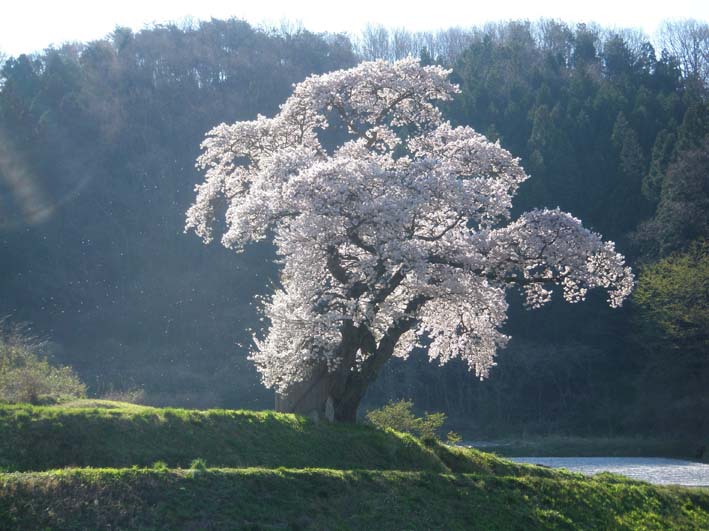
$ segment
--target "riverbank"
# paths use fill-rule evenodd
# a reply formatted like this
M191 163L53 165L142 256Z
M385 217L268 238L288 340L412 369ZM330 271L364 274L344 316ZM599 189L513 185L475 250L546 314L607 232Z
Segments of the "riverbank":
M670 458L643 457L514 457L510 458L513 462L533 464L556 469L562 469L590 476L606 472L619 475L640 481L644 481L657 485L676 485L694 487L709 487L709 464Z
M621 437L592 437L548 436L546 437L514 438L490 440L472 440L460 442L462 446L475 448L504 457L521 457L528 456L551 457L660 457L682 459L705 463L709 463L709 441L663 438Z

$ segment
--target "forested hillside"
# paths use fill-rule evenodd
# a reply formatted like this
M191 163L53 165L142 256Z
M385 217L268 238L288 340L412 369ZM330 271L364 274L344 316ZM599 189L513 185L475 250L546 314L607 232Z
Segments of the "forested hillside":
M252 331L260 326L252 297L268 292L278 273L271 247L257 245L238 255L183 233L184 217L200 178L193 165L205 132L216 124L274 114L295 83L308 75L351 66L364 59L392 59L411 54L450 67L462 94L443 109L453 124L469 124L520 157L531 179L522 186L516 210L561 206L613 241L640 273L639 295L621 310L613 310L592 293L587 304L571 306L560 301L537 311L513 310L507 331L514 337L487 380L480 382L458 362L441 368L427 364L425 353L387 366L367 399L370 406L392 398L411 398L420 409L442 410L475 435L524 432L708 434L707 237L709 230L709 28L699 23L668 24L654 47L644 35L554 22L519 22L423 35L372 27L355 42L344 36L256 29L239 20L211 21L188 27L158 26L135 33L118 27L107 39L6 59L0 79L0 315L33 323L37 334L53 339L53 357L76 368L93 393L143 386L149 404L201 407L271 408L273 399L246 358Z

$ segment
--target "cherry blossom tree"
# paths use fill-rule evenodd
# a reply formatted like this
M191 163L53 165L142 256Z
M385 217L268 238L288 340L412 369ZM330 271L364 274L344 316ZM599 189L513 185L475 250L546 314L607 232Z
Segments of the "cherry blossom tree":
M425 346L430 360L441 364L460 357L477 376L483 378L494 364L495 352L509 340L501 330L507 314L506 290L516 287L524 291L527 305L534 308L549 302L555 284L568 302L582 301L590 288L606 288L610 306L619 307L634 285L633 275L611 243L583 227L578 219L558 210L533 210L511 221L512 198L527 176L511 153L467 127L451 127L434 103L449 100L459 89L447 80L449 71L437 66L422 67L413 58L394 62L365 62L354 68L310 77L298 84L275 117L219 125L207 133L197 166L205 171L205 181L196 187L196 200L187 213L186 230L194 230L206 243L212 239L219 204L227 203L222 244L239 252L248 243L273 237L282 266L279 286L261 307L268 327L256 340L250 359L256 364L264 384L277 392L277 409L317 415L338 421L354 421L360 400L384 364L393 356L406 358L416 346ZM336 148L326 149L325 135L329 129L346 130L348 136Z

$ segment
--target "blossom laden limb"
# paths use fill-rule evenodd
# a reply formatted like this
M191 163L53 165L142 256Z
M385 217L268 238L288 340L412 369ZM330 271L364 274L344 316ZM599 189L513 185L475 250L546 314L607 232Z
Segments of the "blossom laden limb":
M506 290L516 286L524 291L529 307L538 307L549 301L555 284L569 303L583 300L589 288L607 289L611 306L619 306L633 288L633 275L613 246L582 226L577 218L557 210L533 210L512 221L510 211L518 186L528 178L516 157L468 127L454 127L445 121L435 103L450 99L459 89L447 80L449 72L437 66L422 67L413 58L395 62L365 62L354 68L311 77L298 84L274 117L215 127L204 140L198 165L206 175L187 214L186 228L209 242L220 202L226 203L224 245L237 251L272 234L282 264L281 285L262 307L268 326L251 355L266 385L285 393L293 384L330 373L341 389L331 391L343 400L362 391L390 356L405 357L425 339L430 359L442 363L461 357L479 377L487 376L496 352L508 339L501 330L507 315ZM321 142L329 130L343 125L349 137L330 151Z

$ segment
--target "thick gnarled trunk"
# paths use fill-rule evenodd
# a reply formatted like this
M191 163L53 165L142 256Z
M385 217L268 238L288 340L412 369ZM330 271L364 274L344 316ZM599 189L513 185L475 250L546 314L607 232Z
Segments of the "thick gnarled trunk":
M342 385L342 379L338 373L329 373L325 370L314 373L310 380L291 386L286 393L276 393L276 411L305 415L315 420L326 420L332 422L355 422L359 405L366 391L366 385L359 378L355 380L349 379Z
M332 422L355 422L359 405L366 391L370 378L365 378L365 373L370 373L365 367L355 368L355 359L357 351L361 348L362 338L361 330L349 323L343 327L343 340L339 353L340 365L335 371L330 372L324 364L313 370L309 379L290 386L286 393L276 393L276 411L301 414L317 420L326 420Z
M392 325L377 345L371 332L365 325L356 326L350 320L342 326L342 343L338 351L339 366L335 371L329 372L324 364L312 371L310 379L290 386L286 393L276 394L276 411L301 414L319 420L327 420L331 422L355 422L359 405L370 383L374 381L385 363L392 357L395 346L402 334L411 328L415 321L412 317L404 317ZM411 311L426 301L422 296L410 302L406 309ZM368 354L366 360L358 366L356 359L358 350Z

